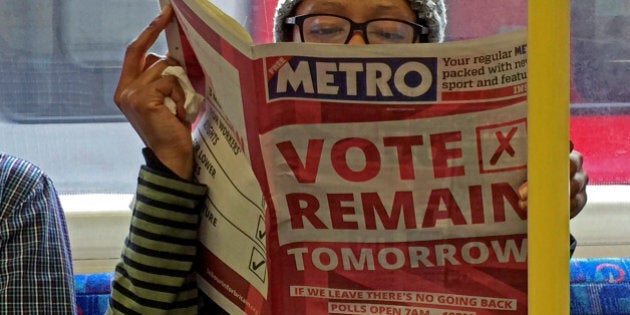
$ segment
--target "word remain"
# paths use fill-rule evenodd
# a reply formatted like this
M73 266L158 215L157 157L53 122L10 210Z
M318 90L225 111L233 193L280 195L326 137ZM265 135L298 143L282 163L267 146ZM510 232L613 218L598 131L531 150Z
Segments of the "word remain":
M481 185L468 186L468 196L461 193L457 196L452 193L450 188L442 188L434 189L429 192L428 200L425 206L417 205L412 191L394 191L391 205L387 206L383 203L380 192L344 193L329 193L321 200L314 195L306 193L290 193L286 195L286 202L292 230L311 228L322 230L332 229L337 230L397 230L402 228L411 230L419 228L433 228L440 222L445 221L454 226L477 224L487 223L484 204L484 193ZM490 186L492 223L503 222L507 220L507 213L506 201L519 219L525 221L527 212L519 206L519 197L515 189L507 183L495 183Z

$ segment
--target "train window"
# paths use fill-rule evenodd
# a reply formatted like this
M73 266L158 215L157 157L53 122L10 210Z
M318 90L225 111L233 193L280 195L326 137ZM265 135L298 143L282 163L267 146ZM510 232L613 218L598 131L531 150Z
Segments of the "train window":
M92 193L133 193L138 166L142 163L141 154L142 143L111 100L126 46L159 11L158 0L1 0L0 5L0 116L1 151L29 159L44 169L53 179L61 194ZM249 1L218 1L224 10L234 16L246 16ZM151 50L158 53L166 52L165 40L161 38Z
M583 151L585 158L585 166L591 176L592 182L599 184L630 184L630 89L628 84L630 77L630 2L622 0L597 0L581 1L573 0L572 5L572 26L571 37L573 80L571 134L576 145Z
M571 228L578 238L577 256L630 256L630 246L627 229L616 222L626 222L630 191L630 107L630 89L627 82L630 82L630 2L626 0L571 0L571 59L572 79L570 133L572 139L576 146L584 155L584 168L588 171L592 184L588 190L589 200L583 212L571 222Z
M156 0L127 1L121 0L96 1L64 0L37 1L33 0L7 0L0 3L0 92L0 128L4 135L3 147L5 151L27 157L48 168L57 180L62 191L74 192L95 189L95 185L85 185L86 179L99 182L97 190L118 192L132 190L129 179L139 161L137 151L141 145L111 100L125 46L158 10ZM574 0L572 4L572 104L571 135L576 147L586 156L585 165L594 184L626 184L630 175L630 163L626 163L630 150L628 138L630 115L628 81L630 62L630 5L627 1L595 0L580 1ZM461 0L447 0L449 11L447 41L489 35L526 24L526 0L503 1L501 6L495 6L488 0L469 1ZM273 10L274 1L252 1L219 1L225 10L247 25L248 21L262 26L251 28L262 33L253 35L259 42L270 40L266 15ZM99 171L122 170L126 180L112 182L112 176L99 176ZM129 157L118 157L123 167L114 167L110 152L129 152ZM471 6L492 8L494 19L485 19L486 10L468 10ZM166 51L164 40L160 40L152 50L159 52ZM54 148L53 153L43 152L44 148ZM79 170L64 169L66 165Z
M89 193L132 193L138 168L142 161L140 153L142 143L111 100L126 45L158 11L157 0L1 0L0 5L0 116L1 149L5 152L26 158L39 165L50 174L62 194ZM630 64L630 3L626 0L571 0L571 114L571 137L577 149L583 153L592 184L611 184L622 185L630 183L630 91L628 87ZM494 34L527 25L527 0L505 0L499 5L494 0L445 0L448 10L447 40L457 40ZM275 0L211 0L249 29L258 43L271 41L271 17L275 4ZM165 40L161 39L151 51L162 52L166 50Z

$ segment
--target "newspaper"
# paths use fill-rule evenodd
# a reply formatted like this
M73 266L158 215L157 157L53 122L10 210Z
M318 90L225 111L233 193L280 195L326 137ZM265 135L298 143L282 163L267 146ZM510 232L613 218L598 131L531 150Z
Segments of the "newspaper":
M480 39L439 44L377 45L356 46L295 43L254 44L244 28L206 0L171 0L178 21L167 30L170 54L179 58L199 91L205 95L207 107L195 125L193 134L198 181L210 187L200 228L198 283L200 290L231 314L418 314L438 315L527 314L527 258L526 213L518 205L517 188L526 180L527 152L526 30L519 30Z

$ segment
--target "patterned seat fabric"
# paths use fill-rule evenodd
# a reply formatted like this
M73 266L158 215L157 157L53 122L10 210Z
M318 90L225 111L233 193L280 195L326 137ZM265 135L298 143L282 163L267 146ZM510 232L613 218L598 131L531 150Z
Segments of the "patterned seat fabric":
M113 276L113 272L106 273L78 274L74 276L75 282L77 309L77 315L99 315L104 314L107 308L110 291L110 283Z
M570 264L570 303L571 315L630 315L630 257L611 257L609 258L572 258ZM75 275L76 296L79 315L103 315L107 307L110 289L110 283L113 273L104 273L82 274Z

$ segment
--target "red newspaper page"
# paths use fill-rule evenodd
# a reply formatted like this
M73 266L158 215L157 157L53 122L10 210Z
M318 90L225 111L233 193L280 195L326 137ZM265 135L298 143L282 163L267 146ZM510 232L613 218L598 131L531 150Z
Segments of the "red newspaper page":
M177 16L186 66L203 72L201 85L209 103L194 132L198 180L210 188L200 232L199 286L201 290L230 313L257 314L527 314L527 261L526 212L518 206L517 188L526 180L527 132L526 101L526 32L522 30L482 39L441 44L348 46L289 43L254 45L210 3L200 0L172 0Z

